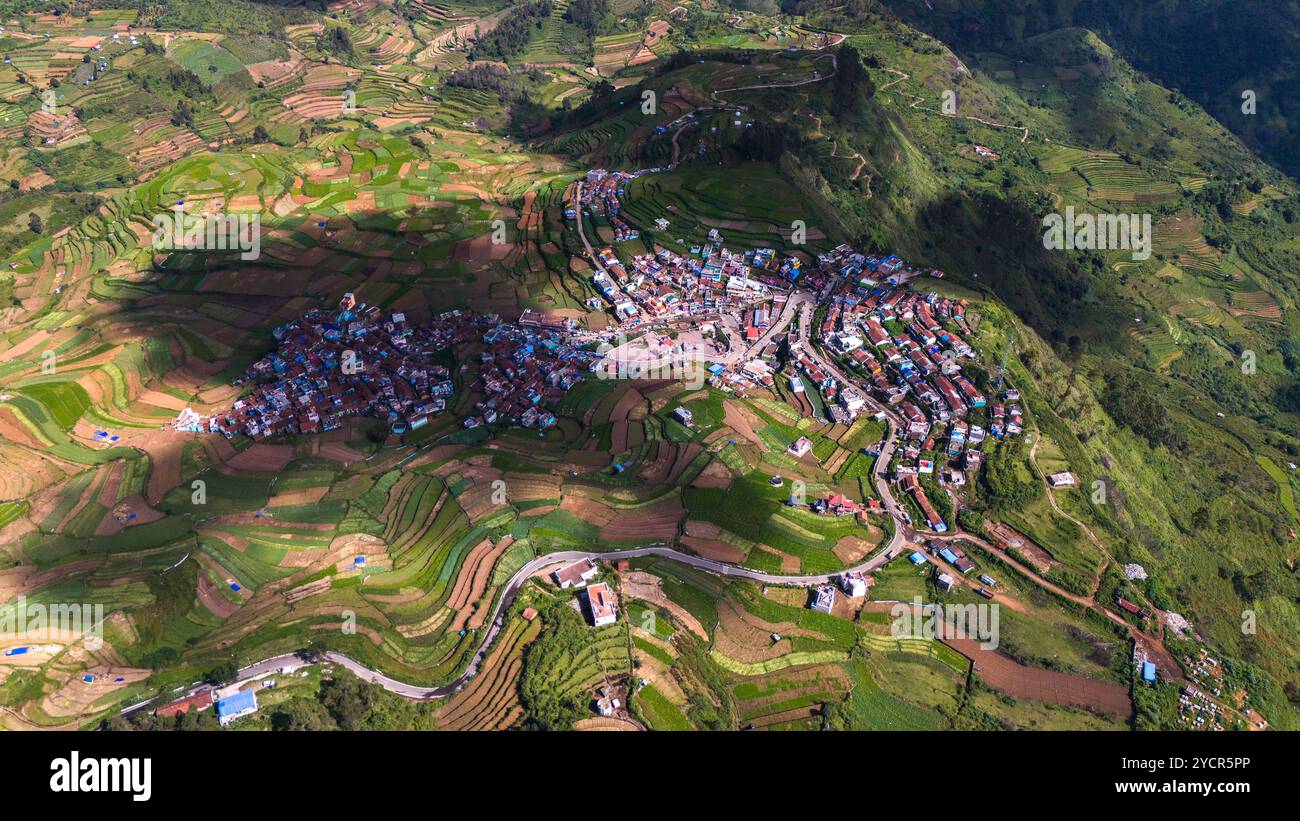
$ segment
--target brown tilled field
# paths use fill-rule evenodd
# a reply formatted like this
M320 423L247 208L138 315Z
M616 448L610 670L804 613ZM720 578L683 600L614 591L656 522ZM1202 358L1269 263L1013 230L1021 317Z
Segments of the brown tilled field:
M743 548L718 539L710 539L688 536L679 538L680 545L701 556L712 560L740 564L744 559L747 553Z
M871 540L866 540L856 536L845 536L840 538L833 549L835 555L843 565L853 565L863 560L875 546L879 544L884 532L872 527L870 532Z
M761 421L756 419L753 414L738 402L726 401L724 405L724 423L743 438L763 449L767 448L756 432L756 427L762 427Z
M718 608L719 622L714 632L714 648L727 657L744 663L754 663L771 660L789 654L793 648L791 640L775 626L764 623L750 624L745 619L745 614L732 604L724 601ZM781 640L774 642L771 637L775 633L781 634Z
M486 610L479 606L486 592L489 606L491 597L488 583L497 561L513 543L513 537L507 536L494 545L490 540L484 540L468 554L461 567L454 586L446 604L457 611L450 630L458 631L464 627L479 628L487 616Z
M600 535L601 541L620 542L643 541L666 541L677 537L679 526L685 515L679 496L674 495L668 499L643 507L618 510L614 519L602 526Z
M670 599L661 591L661 578L642 571L632 571L619 574L620 581L619 590L621 595L650 602L669 612L677 621L706 642L712 641L708 632L692 614L680 605Z
M981 650L979 641L974 639L951 639L943 641L974 662L976 673L991 686L1016 698L1026 698L1066 705L1089 708L1120 718L1127 718L1133 710L1127 688L1117 682L1109 682L1022 665L995 650Z
M293 457L293 447L289 445L275 445L256 443L226 461L226 466L239 471L254 472L280 472Z
M486 659L481 670L462 691L453 696L439 712L437 717L439 729L456 730L483 730L506 729L516 724L524 715L518 694L518 681L523 665L523 652L541 631L543 624L539 621L517 622L509 628Z
M721 462L714 458L692 482L692 486L698 487L726 489L730 487L734 478L729 468Z

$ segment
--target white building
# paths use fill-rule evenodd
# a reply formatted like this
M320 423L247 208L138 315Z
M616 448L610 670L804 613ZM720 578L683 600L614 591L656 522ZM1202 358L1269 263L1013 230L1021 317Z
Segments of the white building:
M849 571L840 576L840 586L844 593L851 598L861 598L867 596L869 588L869 584L866 575L861 571Z
M1053 487L1071 487L1075 485L1075 478L1070 472L1059 472L1048 475L1048 480ZM1007 429L1010 432L1011 425Z
M835 588L828 585L817 587L814 599L811 605L812 609L829 614L833 609L835 598Z
M586 591L586 598L591 614L593 626L598 627L609 625L616 622L617 614L614 596L608 585L602 582L590 586Z
M813 444L806 436L802 436L788 448L788 453L796 458L801 458L811 450Z
M839 402L848 412L855 415L865 408L866 403L866 399L861 390L852 386L845 386L839 395Z
M579 561L556 570L552 575L562 590L583 585L597 574L598 570L591 560L585 558Z

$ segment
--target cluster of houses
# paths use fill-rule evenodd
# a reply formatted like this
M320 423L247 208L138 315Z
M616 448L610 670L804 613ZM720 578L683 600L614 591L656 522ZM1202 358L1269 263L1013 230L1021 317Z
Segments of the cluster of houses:
M517 323L504 322L496 315L457 310L446 312L423 324L410 323L404 314L361 304L349 292L335 310L315 309L273 331L278 348L252 365L234 384L252 386L228 411L205 417L187 409L172 422L176 430L217 432L229 438L242 434L256 440L283 434L309 434L337 429L349 415L369 415L386 421L395 435L417 430L446 409L454 388L450 367L436 362L446 350L465 342L483 342L475 390L483 397L465 423L466 428L500 420L541 430L555 423L555 417L544 408L544 400L559 398L581 378L595 356L573 337L571 322L527 310Z
M631 173L619 171L611 172L601 169L591 169L586 176L586 185L582 190L580 200L575 203L572 199L565 202L565 218L571 220L577 219L579 208L604 212L615 232L615 239L620 242L639 238L639 231L627 224L620 216L621 199L625 194L627 184L641 174L650 172L655 169Z
M686 255L664 248L655 253L636 254L626 263L618 257L612 247L601 248L597 253L598 265L591 282L612 308L620 326L625 329L680 320L704 321L726 315L742 318L745 337L756 341L771 321L771 302L776 292L788 292L791 281L780 272L791 265L790 259L779 264L770 249L758 249L740 253L727 249L714 228L709 244L691 248Z
M931 555L948 563L963 576L967 576L978 567L959 547L932 539L927 544L927 549ZM993 599L995 595L994 590L1000 585L997 580L985 573L981 573L978 577L981 586L974 586L974 592L987 599ZM944 592L951 591L956 584L957 578L946 572L939 572L935 578L937 587ZM917 550L909 554L909 562L919 567L925 567L930 561L924 552ZM936 569L942 566L935 562Z
M613 307L614 315L623 329L686 318L700 320L725 314L744 318L745 336L756 340L770 320L768 303L772 291L787 291L801 275L801 261L796 257L779 258L772 248L758 248L739 253L726 248L718 229L711 229L706 243L691 247L686 255L666 249L638 255L625 263L610 246L599 249L592 281L597 291ZM653 173L661 169L649 169L631 173L594 169L588 172L578 198L565 201L565 219L576 220L582 210L603 212L613 228L616 243L638 238L639 232L621 218L620 211L627 184L641 174ZM654 221L658 230L667 230L670 224L664 217Z
M261 676L254 679L256 683L240 682L220 688L204 686L192 693L170 702L154 710L155 717L169 718L191 711L199 712L215 707L219 723L223 727L240 718L258 712L259 708L256 695L257 689L275 686L275 679Z
M252 365L234 384L251 384L251 389L226 412L200 419L200 429L233 437L241 433L255 440L282 434L306 434L337 429L345 417L362 414L388 420L396 433L428 424L430 416L443 411L453 390L450 370L431 361L450 346L477 337L484 328L500 321L495 317L460 311L447 312L424 326L409 323L404 314L358 303L351 293L345 295L335 311L315 308L272 332L280 347Z
M482 337L485 348L479 355L478 376L471 389L483 398L474 405L475 414L463 421L467 429L504 420L511 424L544 430L555 425L557 420L547 406L552 405L577 383L599 358L599 354L586 349L586 338L576 333L571 320L553 318L536 311L525 311L517 323L499 323L487 330Z
M1193 727L1205 729L1223 730L1224 710L1215 700L1190 684L1181 688L1178 703L1178 714L1180 721Z
M588 557L555 570L551 576L562 590L582 588L582 600L592 625L598 627L615 623L617 619L617 603L615 595L606 582L588 583L598 575L598 568Z
M822 585L814 588L809 608L829 614L833 611L837 595L841 594L851 599L862 599L867 597L870 587L873 583L873 579L862 571L854 570L845 572L836 577L834 585Z
M864 377L859 385L842 385L805 351L793 350L795 368L820 391L832 422L850 425L868 406L864 390L902 416L904 441L896 453L893 474L912 493L932 529L941 532L947 529L921 488L919 477L932 473L943 485L965 486L967 474L980 470L984 458L980 446L989 436L997 440L1023 432L1023 415L1018 391L1009 388L994 402L962 372L963 363L974 361L976 353L968 342L967 301L910 289L905 281L915 275L898 256L876 257L842 245L818 258L822 270L834 281L825 315L818 329L820 343Z
M871 390L887 405L899 407L914 422L917 435L924 420L946 422L963 419L974 409L985 408L989 401L961 372L961 360L974 360L974 350L951 325L966 333L966 301L917 292L900 285L878 280L888 263L854 252L844 257L823 255L823 264L838 265L841 280L832 294L829 309L819 329L821 343L864 373ZM861 403L850 400L840 401L841 411L851 421Z

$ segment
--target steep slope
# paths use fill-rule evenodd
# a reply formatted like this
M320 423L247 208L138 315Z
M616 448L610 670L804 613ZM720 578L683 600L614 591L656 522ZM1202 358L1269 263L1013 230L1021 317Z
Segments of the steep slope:
M1134 64L1171 88L1176 88L1196 100L1253 147L1294 176L1300 169L1300 127L1295 116L1300 112L1300 94L1295 87L1300 51L1300 10L1295 4L1262 0L1138 0L1059 0L1050 3L1031 0L885 0L886 4L909 23L942 39L963 54L993 49L1012 54L1025 42L1044 33L1074 26L1088 27L1116 47ZM1253 91L1254 110L1249 113L1243 108L1243 91Z

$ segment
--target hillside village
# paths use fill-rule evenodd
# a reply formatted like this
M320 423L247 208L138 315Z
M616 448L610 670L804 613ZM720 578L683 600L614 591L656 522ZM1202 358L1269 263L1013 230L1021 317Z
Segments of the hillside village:
M600 249L592 282L611 305L622 331L682 326L682 320L722 319L735 325L746 348L709 366L709 385L744 397L749 389L771 388L777 378L786 378L796 395L805 391L805 378L818 392L830 422L849 425L872 406L878 419L897 412L905 436L891 474L914 499L930 529L942 533L948 528L926 494L919 477L933 475L944 485L960 489L983 464L982 442L1021 434L1024 422L1018 391L1007 386L993 401L962 372L962 362L974 362L977 354L964 337L970 333L966 301L914 290L907 284L922 274L896 255L877 256L842 245L818 256L816 268L807 271L799 256L780 257L771 247L732 252L717 229L710 229L706 245L691 247L685 256L666 249L635 257L625 265L610 247ZM797 291L812 289L826 312L817 331L817 341L856 377L830 373L817 352L803 344L793 329L758 346ZM630 174L590 171L577 205L604 213L614 223ZM794 442L790 454L800 458L807 451ZM930 270L928 277L942 279L942 271ZM565 216L576 219L576 209L570 205ZM668 228L668 220L660 218L658 228Z
M848 425L864 414L896 417L902 436L898 449L881 466L914 501L928 529L943 534L949 527L927 494L921 478L932 476L949 489L960 489L983 464L983 442L1021 434L1024 420L1017 390L1005 387L993 401L961 371L964 362L975 362L965 300L916 291L911 284L921 274L896 255L877 256L842 245L819 255L809 271L799 256L780 257L771 247L732 251L714 228L707 243L681 255L665 248L624 263L609 246L597 252L593 282L617 320L615 328L589 331L573 320L536 309L525 309L515 322L462 309L441 314L426 324L412 324L402 312L388 312L346 294L333 312L316 308L273 331L280 348L257 361L234 384L250 388L228 411L203 418L188 409L175 420L174 428L256 438L336 430L347 416L364 415L384 420L393 436L419 430L445 411L456 388L454 368L472 368L468 390L478 398L460 422L464 428L501 424L544 430L556 424L556 402L584 377L627 377L610 340L647 339L707 369L707 385L742 397L785 379L796 396L811 388L830 423ZM616 217L630 174L590 171L576 204L565 211L573 219L576 207L601 209L626 237L636 232ZM830 513L883 512L878 499L818 501ZM802 335L793 314L819 306L826 309L814 334L820 350ZM673 336L683 330L704 335L713 345L676 344ZM457 362L451 349L473 342L471 361ZM801 459L812 445L804 439L790 443L790 455ZM827 352L844 372L822 357Z
M376 306L358 305L353 294L346 294L335 312L316 308L273 332L281 347L254 363L234 384L251 387L227 412L203 417L187 409L173 424L174 429L220 433L228 438L241 434L256 440L283 434L308 434L338 429L346 416L365 415L384 420L396 436L425 427L432 416L444 412L455 389L450 364L437 364L452 347L471 341L482 343L473 390L483 397L463 424L470 428L499 421L542 430L556 423L554 415L545 409L545 401L558 399L588 370L595 355L576 347L568 333L541 318L523 316L518 323L505 323L497 316L457 310L441 314L428 324L413 325L402 312L385 312Z

